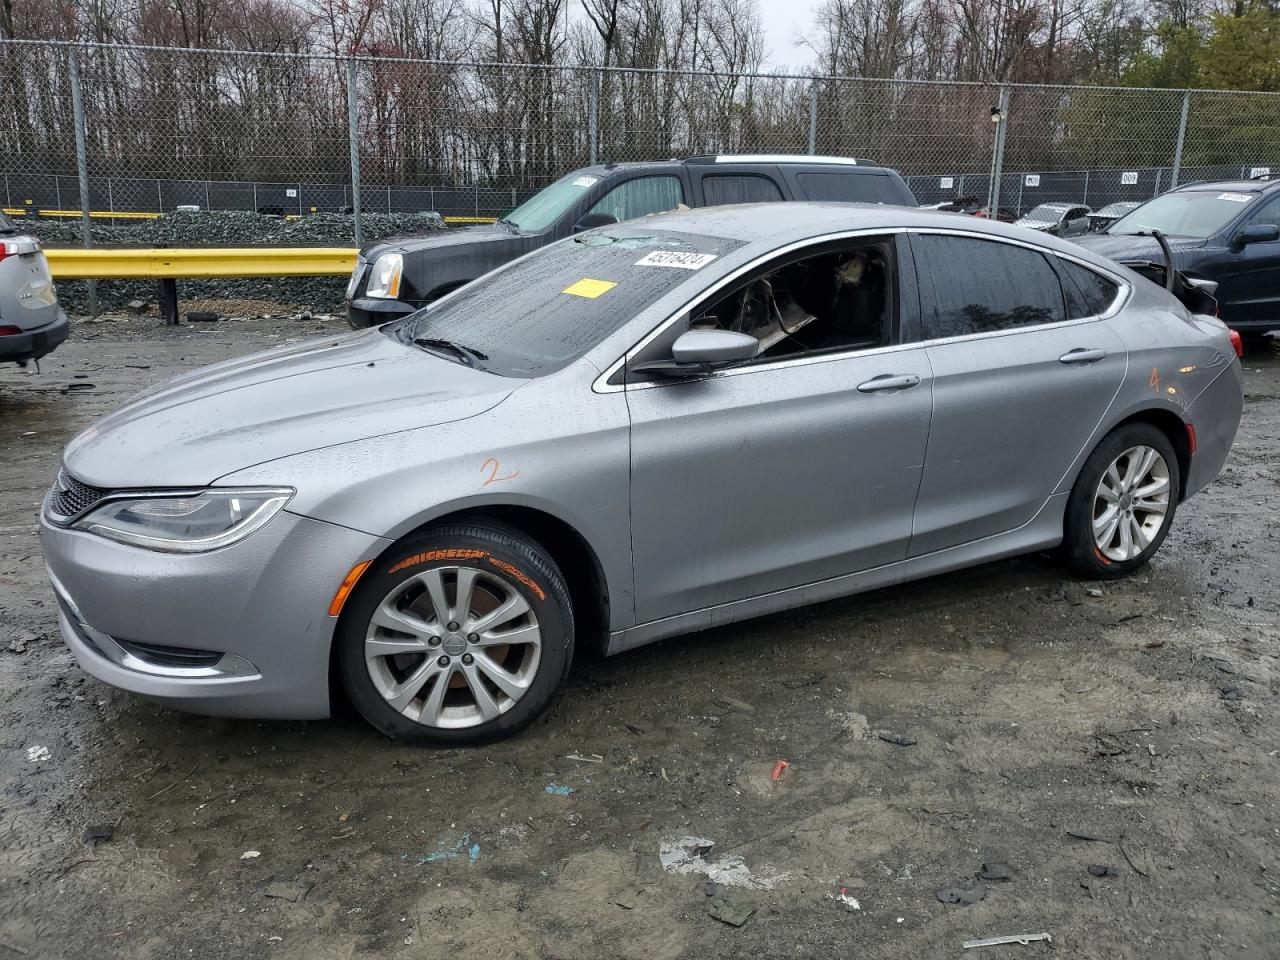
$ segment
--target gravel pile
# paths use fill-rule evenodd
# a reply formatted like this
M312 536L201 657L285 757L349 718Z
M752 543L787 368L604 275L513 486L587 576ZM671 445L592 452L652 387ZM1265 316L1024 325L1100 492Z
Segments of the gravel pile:
M339 213L319 213L293 220L247 212L170 213L156 219L119 223L96 221L91 224L94 246L110 247L353 246L353 217ZM216 309L216 301L258 299L291 304L323 312L340 310L347 277L287 277L178 281L181 300L206 300ZM445 229L444 220L436 213L362 215L366 242ZM98 296L100 309L121 309L134 300L155 302L155 283L148 281L98 281ZM79 246L81 225L78 221L32 219L22 225L46 247ZM70 313L87 311L87 281L60 281L57 286L60 301Z

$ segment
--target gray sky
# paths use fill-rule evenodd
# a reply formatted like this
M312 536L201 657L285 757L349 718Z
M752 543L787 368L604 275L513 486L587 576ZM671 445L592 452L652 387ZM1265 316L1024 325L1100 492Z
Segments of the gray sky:
M808 33L812 25L814 11L818 5L818 0L758 0L761 15L765 31L766 46L770 53L768 63L772 67L784 67L805 68L812 62L812 52L806 48L798 48L793 45L793 38L798 33Z

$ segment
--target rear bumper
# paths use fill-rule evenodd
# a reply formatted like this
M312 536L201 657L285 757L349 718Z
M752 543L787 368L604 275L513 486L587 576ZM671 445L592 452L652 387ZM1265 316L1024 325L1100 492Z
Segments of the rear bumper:
M1221 471L1236 436L1243 408L1243 374L1241 364L1233 358L1228 365L1198 396L1186 411L1186 418L1194 427L1196 434L1196 452L1191 460L1185 484L1184 498L1191 496L1209 484Z
M420 305L397 300L366 298L356 298L348 302L348 322L351 327L358 330L388 322L410 314L420 309Z
M63 311L59 310L57 318L49 324L13 335L0 336L0 362L19 362L39 359L49 353L68 338L70 327L68 319Z
M1261 335L1273 330L1280 331L1280 321L1272 320L1240 320L1238 321L1225 321L1230 328L1244 334Z

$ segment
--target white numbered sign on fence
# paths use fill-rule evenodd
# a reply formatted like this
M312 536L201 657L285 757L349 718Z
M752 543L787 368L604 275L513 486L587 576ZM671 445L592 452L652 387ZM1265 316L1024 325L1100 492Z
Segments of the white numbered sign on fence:
M1253 178L1265 176L1269 176L1271 171L1269 167L1252 167L1250 173L1250 178Z
M287 198L297 198L297 190L294 188L286 188L285 194Z
M1039 187L1040 183L1040 174L1025 174L1024 185L1027 187Z
M940 189L951 189L954 185L954 177L940 177L939 184Z
M1121 185L1136 185L1138 181L1138 173L1135 171L1127 171L1121 173Z

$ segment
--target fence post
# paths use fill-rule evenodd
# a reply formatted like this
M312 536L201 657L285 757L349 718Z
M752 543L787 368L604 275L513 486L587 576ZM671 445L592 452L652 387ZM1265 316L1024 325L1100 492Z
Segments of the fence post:
M363 245L359 142L358 135L357 64L354 59L347 59L347 92L350 154L351 193L355 244L359 247Z
M1009 115L1010 92L1008 86L1001 86L997 107L998 115L993 150L991 176L989 188L988 207L991 217L998 219L1003 158Z
M1183 152L1188 118L1191 94L1190 90L1186 90L1183 94L1179 124L1172 167L1170 188L1176 187L1178 183Z
M599 70L592 70L589 91L588 131L589 145L589 165L596 165L598 161L598 131L599 103L601 87L601 75Z
M90 248L92 243L87 161L85 137L85 121L77 51L73 50L69 52L69 71L75 140L75 147L80 199L82 244L86 248ZM90 315L96 316L98 312L96 281L88 280L88 302Z
M809 103L810 109L808 139L808 155L816 155L816 142L818 103L817 80L811 81Z

